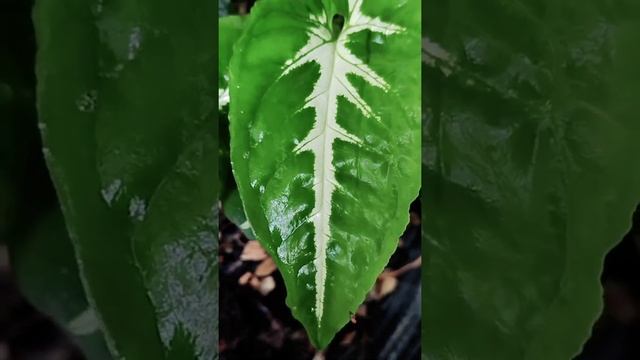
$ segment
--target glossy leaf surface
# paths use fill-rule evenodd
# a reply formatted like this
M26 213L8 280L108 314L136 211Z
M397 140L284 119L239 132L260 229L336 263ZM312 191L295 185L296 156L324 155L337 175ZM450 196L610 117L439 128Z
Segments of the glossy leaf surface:
M419 186L420 142L419 122L420 106L420 2L416 0L397 1L365 0L317 1L267 0L256 3L231 61L231 160L239 191L250 223L258 239L275 259L287 286L287 302L295 317L302 322L315 346L324 348L355 311L390 257L408 221L409 204L417 195Z
M219 120L220 129L219 127L220 176L221 188L220 199L226 209L226 201L235 190L237 198L237 191L235 182L233 178L230 161L230 148L228 112L229 110L229 66L235 44L240 37L246 20L244 16L234 16L220 17L218 24L218 97ZM238 201L240 216L245 218L241 204Z
M423 304L423 358L436 360L484 359L566 360L578 354L602 308L599 278L605 253L629 230L632 212L640 198L640 166L636 158L640 151L637 95L640 91L639 53L637 45L639 6L633 2L533 1L510 3L500 1L431 1L424 20L425 83L424 214L425 250Z
M226 16L219 19L219 24L218 33L219 41L218 46L219 50L218 55L218 90L219 98L218 105L220 109L229 104L229 65L233 52L233 48L236 42L240 37L244 28L245 17L240 16Z
M216 52L214 3L202 1L183 6L168 1L128 2L109 2L77 0L54 1L39 0L34 16L39 49L37 63L39 114L47 161L54 180L77 256L88 300L99 316L114 357L132 359L216 359L217 290L215 208L217 201L217 168L215 76Z

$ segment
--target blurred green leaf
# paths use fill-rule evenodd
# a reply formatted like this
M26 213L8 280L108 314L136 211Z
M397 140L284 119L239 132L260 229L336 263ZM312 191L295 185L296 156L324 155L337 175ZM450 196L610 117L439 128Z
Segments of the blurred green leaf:
M419 120L420 108L420 0L393 2L382 0L316 1L270 0L256 2L241 39L236 43L230 67L230 125L232 167L247 217L258 239L277 264L287 287L287 303L293 314L304 326L314 346L324 349L356 311L389 260L408 221L408 209L419 190L420 144Z
M640 91L640 52L636 44L640 26L640 4L622 1L598 2L544 0L519 2L458 0L436 0L427 7L423 42L425 91L423 108L426 118L423 159L425 253L423 319L423 355L428 359L497 359L564 360L578 354L602 308L599 279L604 255L629 229L633 210L640 199L640 166L636 158L640 151L637 95Z
M183 6L166 1L102 3L79 0L38 0L34 17L39 48L37 60L38 105L46 157L62 206L90 303L97 312L114 356L130 359L217 359L217 220L215 212L218 189L216 101L215 94L216 48L214 3L202 1ZM197 308L197 317L186 311L190 306Z
M219 92L224 91L228 97L229 75L229 65L233 52L233 48L235 44L240 37L244 28L246 20L246 16L226 16L219 19L218 38L219 38L218 49L218 84Z
M215 166L217 150L213 133L204 132L182 155L173 170L166 176L151 199L145 214L145 220L136 228L133 239L137 262L141 268L150 297L156 307L161 336L166 343L171 343L172 358L181 359L211 359L217 355L218 307L217 237L218 227L217 197L215 180L219 169ZM195 349L175 350L179 345L183 347L192 343ZM178 339L179 333L185 339Z
M232 222L240 228L247 238L252 239L257 239L246 217L242 203L237 189L233 189L227 197L223 199L223 210L226 217Z
M229 122L228 118L229 102L229 63L233 52L233 48L242 33L246 20L246 16L227 16L219 19L218 38L218 93L219 119L220 129L219 133L220 169L221 194L220 198L224 201L237 187L233 178L230 161L229 140Z
M15 242L11 249L11 259L12 267L24 296L38 309L51 316L72 335L81 347L88 359L110 359L101 331L97 328L99 320L94 319L95 325L88 327L88 330L80 334L71 326L77 316L87 311L89 306L86 299L79 276L73 248L69 239L62 214L59 209L49 213L41 219L28 237Z

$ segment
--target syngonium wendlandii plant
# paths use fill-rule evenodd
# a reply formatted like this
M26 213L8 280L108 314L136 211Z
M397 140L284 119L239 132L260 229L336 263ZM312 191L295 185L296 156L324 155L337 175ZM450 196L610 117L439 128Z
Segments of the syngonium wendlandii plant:
M247 217L259 241L273 257L284 278L288 293L287 302L295 317L302 322L315 346L324 348L355 311L388 261L408 221L409 204L418 194L420 179L420 0L261 0L254 8L234 49L229 68L231 158L234 174Z

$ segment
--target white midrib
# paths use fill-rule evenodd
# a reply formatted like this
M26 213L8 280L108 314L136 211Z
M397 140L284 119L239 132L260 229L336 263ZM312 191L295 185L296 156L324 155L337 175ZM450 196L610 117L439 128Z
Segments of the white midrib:
M332 210L332 198L335 189L340 187L335 178L333 142L338 139L349 143L362 144L362 140L339 125L337 121L338 111L338 97L342 97L356 107L365 118L381 121L347 78L350 73L361 78L370 85L386 91L388 86L385 80L367 65L350 52L346 45L349 35L367 29L387 36L402 31L402 27L363 14L361 8L363 0L348 0L350 13L336 40L327 24L330 21L326 13L310 15L311 23L318 25L307 30L309 38L307 43L290 59L285 62L280 77L285 76L293 70L309 62L314 62L320 65L320 76L304 105L299 110L312 107L315 111L314 125L305 138L295 146L294 153L310 151L314 154L314 206L308 219L314 224L314 236L315 254L313 262L315 269L315 317L320 328L324 310L324 303L327 278L327 251L331 235L330 223Z
M314 175L314 179L322 179L319 184L318 194L320 199L318 212L316 216L320 216L320 226L316 227L318 241L316 245L315 262L316 274L315 278L316 286L316 298L315 311L318 322L318 328L320 326L323 313L326 278L326 256L328 241L330 237L330 222L332 199L334 185L325 175L325 170L332 171L333 165L333 142L330 136L327 136L330 130L330 121L336 122L336 117L325 116L322 134L323 139L322 160L323 166L318 167L314 166L314 171L319 173ZM338 45L339 39L329 44L332 48L330 52L333 56L330 74L327 94L325 96L325 114L329 114L335 91L334 87L335 81L334 74L336 63Z

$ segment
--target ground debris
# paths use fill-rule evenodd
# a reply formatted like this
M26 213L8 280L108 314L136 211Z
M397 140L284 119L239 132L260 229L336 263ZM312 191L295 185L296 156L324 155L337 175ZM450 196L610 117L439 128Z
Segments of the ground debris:
M248 241L243 250L241 257L240 257L242 261L260 261L266 259L268 256L266 252L259 243L257 240L253 240Z

